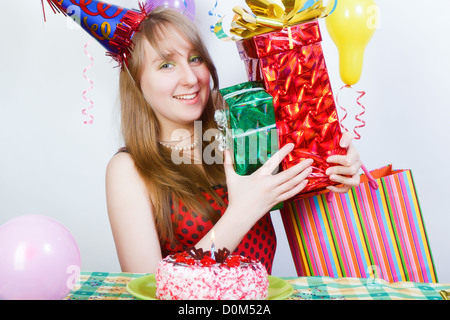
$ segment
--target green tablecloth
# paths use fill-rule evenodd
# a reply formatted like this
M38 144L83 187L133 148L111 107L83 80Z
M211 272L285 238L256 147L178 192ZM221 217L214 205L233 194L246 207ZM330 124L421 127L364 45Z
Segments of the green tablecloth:
M389 283L379 279L340 278L320 277L280 277L292 285L294 289L293 293L287 300L387 300L402 299L425 300L444 300L447 296L447 291L450 297L450 284L419 283L405 282ZM144 276L144 274L95 272L82 272L78 281L73 289L65 299L68 300L131 300L136 298L127 291L126 286L132 280L139 277Z

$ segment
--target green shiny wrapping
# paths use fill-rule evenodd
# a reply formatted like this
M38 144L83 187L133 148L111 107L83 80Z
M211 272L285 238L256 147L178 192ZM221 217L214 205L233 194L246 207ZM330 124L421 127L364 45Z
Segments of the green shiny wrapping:
M264 89L262 83L256 82L246 82L230 87L221 89L220 92L225 101L226 110L228 121L228 125L233 143L230 147L233 150L235 171L241 175L249 175L262 166L278 149L278 135L275 123L275 118L273 104L273 99ZM226 98L227 94L231 97ZM244 92L242 90L251 90Z

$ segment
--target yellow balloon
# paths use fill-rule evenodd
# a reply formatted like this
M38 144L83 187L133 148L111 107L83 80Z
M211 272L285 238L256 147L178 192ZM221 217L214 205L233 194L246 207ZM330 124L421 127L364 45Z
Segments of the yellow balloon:
M337 1L337 5L335 9L326 19L326 23L327 29L339 52L339 68L342 81L348 85L353 85L357 83L361 76L363 64L364 52L367 45L374 33L378 23L378 8L374 0L334 0L330 0L329 7L333 7L335 1Z

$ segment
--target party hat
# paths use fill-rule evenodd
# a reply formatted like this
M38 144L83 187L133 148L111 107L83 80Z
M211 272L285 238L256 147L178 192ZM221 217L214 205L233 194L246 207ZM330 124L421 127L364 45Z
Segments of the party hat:
M147 16L148 12L148 8L141 4L139 10L133 9L128 9L96 0L47 0L53 11L62 13L70 17L79 24L86 31L106 48L108 54L122 66L125 64L128 66L128 58L130 57L133 45L132 40L134 33L138 31L141 23Z

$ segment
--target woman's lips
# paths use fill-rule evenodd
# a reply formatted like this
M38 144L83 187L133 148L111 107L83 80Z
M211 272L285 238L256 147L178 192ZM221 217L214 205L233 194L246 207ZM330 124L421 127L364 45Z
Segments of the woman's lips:
M174 98L184 103L189 104L195 104L198 100L198 92L190 94L178 95L174 96Z

